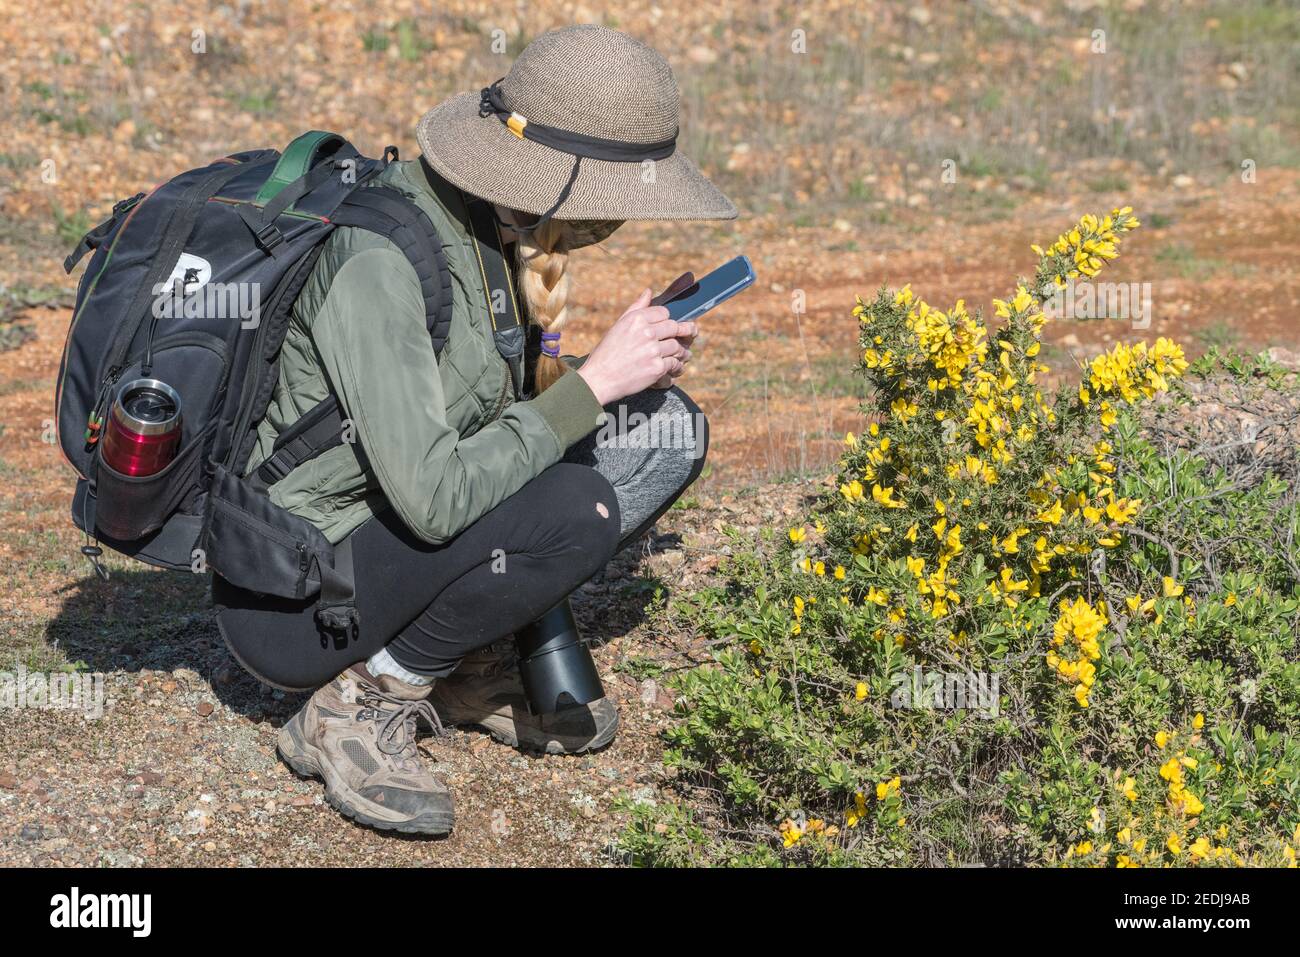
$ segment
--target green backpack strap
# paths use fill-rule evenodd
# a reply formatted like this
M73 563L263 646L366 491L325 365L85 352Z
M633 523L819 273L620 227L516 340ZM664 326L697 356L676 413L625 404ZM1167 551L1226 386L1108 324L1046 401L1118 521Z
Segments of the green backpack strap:
M270 201L285 187L304 176L321 157L337 150L346 140L336 133L314 130L298 136L285 149L270 176L265 182L254 199L255 204L262 205Z

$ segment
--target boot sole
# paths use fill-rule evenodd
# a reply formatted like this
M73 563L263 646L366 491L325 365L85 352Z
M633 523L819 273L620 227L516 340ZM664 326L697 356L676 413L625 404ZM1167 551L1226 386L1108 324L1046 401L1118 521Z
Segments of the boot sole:
M316 747L305 741L298 727L298 717L296 715L280 729L276 751L289 768L302 778L322 780L326 786L324 792L327 803L340 814L362 825L379 830L433 836L445 836L453 830L454 817L452 813L429 813L405 820L388 820L366 813L365 807L371 803L344 784L332 765Z

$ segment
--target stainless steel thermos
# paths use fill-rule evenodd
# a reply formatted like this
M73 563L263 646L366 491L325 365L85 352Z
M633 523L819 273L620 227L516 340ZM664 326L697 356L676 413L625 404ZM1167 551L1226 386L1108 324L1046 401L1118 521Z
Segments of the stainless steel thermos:
M101 452L102 460L117 473L132 477L148 476L161 471L175 457L181 437L182 419L180 397L172 387L157 379L142 378L129 381L118 389L108 417Z

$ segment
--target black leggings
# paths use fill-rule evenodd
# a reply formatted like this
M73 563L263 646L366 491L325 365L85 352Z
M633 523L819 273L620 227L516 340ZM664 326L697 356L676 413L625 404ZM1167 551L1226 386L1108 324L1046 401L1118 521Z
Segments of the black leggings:
M223 638L240 664L264 682L289 690L311 690L386 646L398 664L415 673L434 676L450 674L465 655L513 633L539 617L605 566L620 546L639 538L701 473L708 434L697 407L676 389L636 399L643 403L680 403L692 416L691 449L665 447L597 448L593 439L571 450L571 460L552 466L447 543L435 546L417 539L390 509L367 521L351 535L359 634L349 640L319 627L315 617L315 600L297 601L247 592L213 576L213 597ZM621 534L620 498L630 504L648 498L655 504L644 520Z
M611 484L595 469L563 462L553 466L448 543L436 547L418 540L389 509L366 523L351 536L357 603L361 624L358 637L348 640L318 627L314 614L315 603L255 595L213 577L213 599L222 609L217 619L228 645L243 666L269 683L292 690L312 689L385 646L407 670L433 675L450 673L463 656L532 622L603 567L615 552L619 537L619 509Z

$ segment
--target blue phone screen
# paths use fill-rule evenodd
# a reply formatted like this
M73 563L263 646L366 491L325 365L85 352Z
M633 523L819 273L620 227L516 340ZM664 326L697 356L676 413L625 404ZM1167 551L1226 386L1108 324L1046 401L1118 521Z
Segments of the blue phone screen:
M710 273L664 304L673 320L684 321L696 318L752 284L755 279L752 265L746 256L739 256Z

